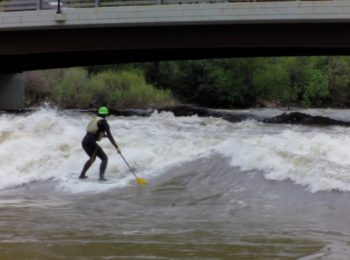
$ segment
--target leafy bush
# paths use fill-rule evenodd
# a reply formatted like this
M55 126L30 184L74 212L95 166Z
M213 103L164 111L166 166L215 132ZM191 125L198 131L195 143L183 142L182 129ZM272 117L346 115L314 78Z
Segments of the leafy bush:
M136 108L157 107L176 104L176 100L173 98L170 90L162 90L154 88L152 85L146 83L142 72L138 70L124 71L114 71L110 70L102 72L89 76L87 70L82 68L69 68L71 69L48 70L28 73L26 95L29 104L33 104L43 102L51 102L61 107L68 108L86 108L93 106L107 105L111 108Z
M81 68L73 68L71 69L64 70L63 76L61 81L57 84L53 86L53 93L52 91L53 96L51 98L53 102L60 106L73 108L78 107L82 108L84 107L88 107L90 103L89 97L85 91L85 87L88 82L88 76L87 71Z
M46 101L50 101L61 106L87 107L91 104L95 107L101 104L106 104L114 108L134 108L155 107L172 105L176 103L173 95L181 102L216 108L238 108L270 105L317 107L323 106L350 107L350 57L263 57L261 58L247 58L153 62L133 64L120 64L89 67L85 69L80 68L33 72L29 73L27 88L28 104Z
M116 72L109 70L92 76L87 86L87 92L91 95L90 98L94 104L105 104L112 108L145 108L150 106L157 107L167 105L172 105L176 103L169 90L160 90L156 89L151 85L146 83L141 71L122 71Z
M55 97L53 89L57 88L59 84L60 80L63 76L64 70L59 69L55 70L33 71L26 74L27 76L25 92L25 101L27 105L34 105L40 103L47 102L51 102Z

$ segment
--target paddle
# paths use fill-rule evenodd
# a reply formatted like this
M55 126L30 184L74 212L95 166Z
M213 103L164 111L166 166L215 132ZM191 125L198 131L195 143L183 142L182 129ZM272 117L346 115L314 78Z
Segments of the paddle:
M122 158L130 170L131 172L134 176L137 184L142 185L147 185L148 183L148 181L142 178L138 177L137 176L135 172L130 166L124 157L121 152L118 152L119 154Z

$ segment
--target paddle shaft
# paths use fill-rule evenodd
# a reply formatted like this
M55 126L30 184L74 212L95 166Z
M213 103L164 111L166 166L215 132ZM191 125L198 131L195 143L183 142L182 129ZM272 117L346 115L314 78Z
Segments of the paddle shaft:
M135 177L137 180L138 178L136 174L130 166L124 157L121 152L119 153L122 158L132 173Z

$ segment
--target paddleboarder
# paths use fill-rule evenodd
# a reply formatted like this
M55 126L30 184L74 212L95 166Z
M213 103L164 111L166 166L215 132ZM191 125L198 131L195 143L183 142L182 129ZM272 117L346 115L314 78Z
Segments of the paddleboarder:
M86 173L95 160L96 156L100 158L101 162L99 172L99 181L106 181L104 174L107 166L108 158L103 150L97 143L99 141L104 137L107 137L112 144L117 150L118 153L122 153L121 152L112 135L110 131L110 128L106 118L109 114L109 108L103 106L98 109L97 114L94 118L92 118L87 127L87 132L82 141L82 146L84 150L90 158L85 164L79 177L81 179L87 179Z

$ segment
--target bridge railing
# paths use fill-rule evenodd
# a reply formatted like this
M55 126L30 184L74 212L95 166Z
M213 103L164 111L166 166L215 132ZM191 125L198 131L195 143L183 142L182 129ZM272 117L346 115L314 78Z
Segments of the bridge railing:
M141 5L174 4L188 4L211 3L235 2L279 2L302 1L320 1L318 0L61 0L61 2L64 6L76 8L87 7L92 7L115 6L139 5Z
M0 0L0 11L10 12L17 11L43 10L52 9L56 9L59 3L62 9L77 8L90 8L101 7L124 6L151 5L156 5L163 4L161 5L174 4L189 4L212 3L237 2L279 2L302 1L318 1L316 0Z

